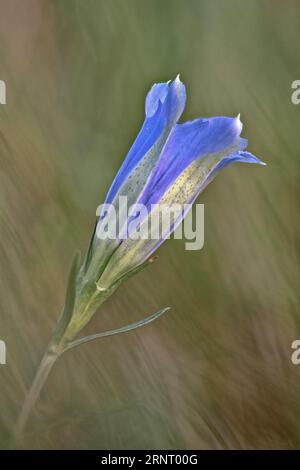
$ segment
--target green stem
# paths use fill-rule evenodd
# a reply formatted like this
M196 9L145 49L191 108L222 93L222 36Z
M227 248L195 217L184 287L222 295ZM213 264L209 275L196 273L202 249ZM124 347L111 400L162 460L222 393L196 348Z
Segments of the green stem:
M34 378L29 391L26 396L25 400L18 418L16 424L13 436L13 446L16 445L21 438L32 410L33 409L41 391L48 377L50 372L56 361L60 356L63 350L62 346L50 344L50 345L42 359Z
M93 293L89 292L87 298L83 296L83 305L79 303L80 308L74 307L75 293L75 289L72 289L74 282L72 278L68 289L64 311L56 327L49 345L40 363L31 386L25 398L25 400L15 426L12 441L12 447L16 446L18 442L22 437L31 412L50 373L52 368L57 360L61 355L68 344L78 333L89 320L96 308L94 305L95 300L99 294L96 289L96 284ZM76 314L78 309L79 315Z

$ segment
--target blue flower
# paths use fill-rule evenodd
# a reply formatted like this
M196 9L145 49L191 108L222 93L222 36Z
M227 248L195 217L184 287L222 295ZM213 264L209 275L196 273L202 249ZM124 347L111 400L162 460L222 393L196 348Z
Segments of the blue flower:
M178 122L186 104L186 89L178 76L174 81L153 85L146 98L145 112L146 116L143 126L115 178L108 192L105 203L111 204L118 216L118 220L123 220L119 227L119 236L128 224L131 215L124 219L119 197L127 197L129 206L145 206L150 214L154 205L189 204L193 203L199 194L221 169L234 162L255 163L265 165L258 158L245 150L248 143L246 139L241 138L242 124L239 117L218 117L198 119L180 124ZM99 234L109 218L107 211L101 213L92 245L88 270L99 275L98 283L100 291L107 289L124 275L144 263L181 221L185 214L185 210L181 210L173 224L161 236L159 240L151 239L143 239L135 240L130 237L124 238L120 237L113 240L103 240ZM142 224L146 224L147 220L143 220Z

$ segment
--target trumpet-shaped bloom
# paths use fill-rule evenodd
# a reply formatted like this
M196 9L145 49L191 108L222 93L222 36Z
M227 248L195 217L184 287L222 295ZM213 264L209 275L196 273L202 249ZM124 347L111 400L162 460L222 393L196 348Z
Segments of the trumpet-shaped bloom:
M134 216L128 215L126 223L130 217L134 220L130 225L131 232L146 225L150 214L162 205L170 207L176 203L179 207L193 203L199 194L221 169L234 162L265 164L246 150L248 141L240 137L242 126L239 116L235 118L227 117L215 117L177 124L185 106L186 98L185 87L178 76L173 82L154 84L146 98L145 112L146 116L142 128L123 163L106 197L106 203L111 203L122 220L122 209L119 204L120 196L127 196L129 205L139 207L141 204L147 208L148 214L135 225ZM108 216L101 213L92 246L93 254L100 253L102 260L101 274L98 283L101 289L107 289L122 276L131 270L144 263L178 225L185 215L185 210L181 209L174 220L161 236L159 240L150 238L136 240L130 237L125 239L103 240L99 236ZM123 230L121 225L119 232Z

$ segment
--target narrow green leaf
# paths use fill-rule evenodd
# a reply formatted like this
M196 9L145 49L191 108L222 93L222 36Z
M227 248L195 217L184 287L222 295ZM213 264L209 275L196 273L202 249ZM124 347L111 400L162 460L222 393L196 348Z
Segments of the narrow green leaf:
M143 326L150 323L161 316L171 308L167 307L139 321L133 323L126 326L107 331L80 338L70 343L65 348L64 352L68 350L90 341L100 338L114 335L126 332Z
M93 242L95 235L98 221L98 217L95 222L94 229L91 237L90 240L88 248L83 264L83 268L84 272L85 272L90 259L92 250Z
M56 339L62 336L71 319L73 313L75 301L76 293L76 281L79 270L80 264L80 253L81 252L77 251L74 256L69 275L67 288L66 293L65 304L60 318L55 331L54 338Z

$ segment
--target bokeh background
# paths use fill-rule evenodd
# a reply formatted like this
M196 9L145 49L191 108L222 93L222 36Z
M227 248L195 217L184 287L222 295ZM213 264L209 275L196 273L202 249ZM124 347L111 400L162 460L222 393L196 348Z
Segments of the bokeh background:
M298 0L184 0L0 0L0 79L7 81L7 105L0 105L0 275L1 285L0 336L7 344L7 365L0 366L0 446L6 449L11 430L63 303L69 267L75 248L85 251L95 222L95 213L143 121L145 95L152 83L173 78L180 72L188 90L188 100L183 119L221 115L236 116L240 111L250 150L269 164L266 168L238 164L223 171L198 200L205 204L205 246L201 252L184 251L184 241L170 240L160 250L157 262L122 286L85 329L86 334L124 325L168 305L173 308L169 313L151 325L137 331L87 344L66 354L55 367L33 413L20 446L37 449L165 449L300 448L300 368L291 363L291 341L300 338L299 299L299 252L300 248L299 189L300 178L299 133L300 106L291 104L291 82L300 78L299 48L300 4Z

